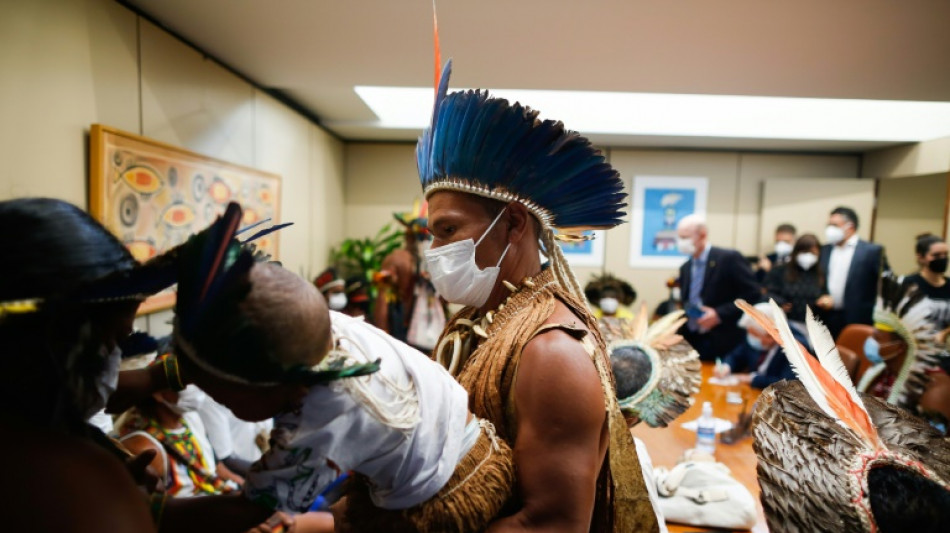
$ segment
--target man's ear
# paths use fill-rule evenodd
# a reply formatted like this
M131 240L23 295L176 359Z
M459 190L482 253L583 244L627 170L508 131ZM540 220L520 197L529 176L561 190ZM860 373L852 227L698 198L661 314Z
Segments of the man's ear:
M532 226L530 218L532 216L521 202L511 202L508 206L508 242L513 243L520 242L529 231L531 231Z

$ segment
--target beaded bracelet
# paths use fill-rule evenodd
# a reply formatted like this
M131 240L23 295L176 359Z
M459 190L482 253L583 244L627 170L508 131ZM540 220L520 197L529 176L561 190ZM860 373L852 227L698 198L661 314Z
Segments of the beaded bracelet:
M177 357L173 354L168 354L162 358L162 365L169 388L176 392L183 390L185 386L181 377Z

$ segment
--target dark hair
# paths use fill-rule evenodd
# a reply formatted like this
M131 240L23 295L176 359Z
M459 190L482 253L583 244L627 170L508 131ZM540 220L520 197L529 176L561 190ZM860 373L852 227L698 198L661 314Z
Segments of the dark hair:
M917 236L916 238L915 251L918 256L923 256L928 253L932 245L939 243L944 243L943 239L930 233L925 233Z
M799 254L809 251L814 248L820 249L821 245L819 239L813 234L807 233L799 236L793 247L790 260L785 269L785 276L786 280L792 282L797 281L800 274L804 272L798 264L796 259ZM816 264L814 268L818 274L818 281L821 286L824 286L824 273L820 264Z
M122 313L127 315L134 311L130 304L88 304L68 299L70 293L88 283L118 271L132 268L136 263L125 247L101 225L77 207L59 200L39 198L0 201L0 249L4 250L5 260L0 262L0 301L39 298L45 300L38 312L6 316L0 323L0 350L4 363L0 386L5 411L29 424L72 427L81 422L81 411L97 393L93 381L104 369L105 361L100 352L101 346L94 331L96 324Z
M858 216L854 210L848 207L843 206L839 206L832 210L831 215L840 215L850 222L854 225L855 230L857 230L859 226L859 221Z
M775 233L786 233L797 234L797 230L795 226L791 224L787 223L783 223L776 228Z
M652 371L652 364L647 354L639 348L632 346L621 346L611 351L610 357L613 373L615 378L617 395L618 399L627 398L637 393L648 381Z
M935 533L945 531L950 520L950 491L920 474L902 467L892 466L873 467L868 473L867 478L871 508L876 523L882 533L894 533L908 531L924 533Z

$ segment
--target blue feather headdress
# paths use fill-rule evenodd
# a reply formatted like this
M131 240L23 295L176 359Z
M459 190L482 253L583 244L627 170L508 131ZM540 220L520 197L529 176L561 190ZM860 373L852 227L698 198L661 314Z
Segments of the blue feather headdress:
M583 230L612 228L622 222L625 193L618 173L586 138L565 128L560 121L538 120L538 112L518 103L510 104L507 100L490 97L486 91L471 90L446 94L451 70L451 59L443 70L436 94L431 123L418 141L416 153L419 176L426 198L439 190L452 190L474 194L506 202L517 201L525 205L546 229L558 229L558 234L579 237Z
M260 230L242 242L236 236L250 229L237 230L242 214L239 206L232 202L221 217L206 230L192 237L180 250L177 258L179 278L174 339L176 350L206 371L220 378L237 383L265 386L283 383L298 383L306 385L324 384L337 379L365 375L379 370L378 362L345 366L340 362L315 367L282 365L266 335L241 312L240 304L251 290L250 272L255 263L262 258L247 246L248 242L282 228L287 224Z

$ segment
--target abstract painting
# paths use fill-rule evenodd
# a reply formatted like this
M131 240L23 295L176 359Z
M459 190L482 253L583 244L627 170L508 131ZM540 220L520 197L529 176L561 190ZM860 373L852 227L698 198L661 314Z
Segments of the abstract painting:
M708 179L703 177L678 177L634 176L633 181L633 200L631 226L630 266L652 268L676 268L687 258L677 250L676 239L676 226L683 217L692 214L705 215L708 183Z
M244 223L248 225L267 218L279 223L280 177L274 174L226 162L95 123L91 128L90 149L90 213L116 235L138 261L145 261L183 242L192 234L205 228L221 214L230 200L239 203L244 209ZM143 314L171 307L174 303L174 291L168 290L149 299L140 308L139 313ZM277 258L278 238L276 232L256 242L259 248Z

